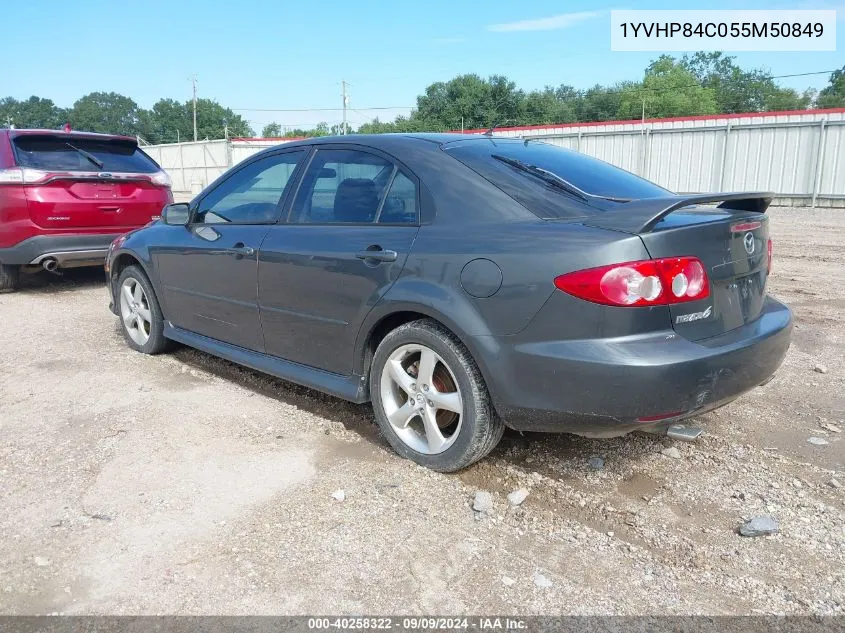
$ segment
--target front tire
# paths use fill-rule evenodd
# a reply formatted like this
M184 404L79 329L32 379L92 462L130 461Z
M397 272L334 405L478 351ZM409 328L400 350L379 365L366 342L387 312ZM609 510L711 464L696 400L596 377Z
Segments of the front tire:
M124 269L118 278L116 300L124 338L131 348L144 354L157 354L165 351L171 347L171 343L163 334L164 324L162 312L151 283L141 268L133 265Z
M20 266L4 264L0 263L0 292L12 292L17 290L18 286Z
M398 454L424 466L440 472L453 472L464 468L486 456L498 443L504 431L504 422L495 414L484 380L469 352L451 332L434 320L424 319L405 324L390 332L380 344L374 356L370 374L370 391L376 420L387 440Z

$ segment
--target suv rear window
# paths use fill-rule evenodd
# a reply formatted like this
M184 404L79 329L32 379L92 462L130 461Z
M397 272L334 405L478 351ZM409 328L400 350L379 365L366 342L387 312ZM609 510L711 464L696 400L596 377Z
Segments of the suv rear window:
M584 217L618 207L618 203L598 199L586 203L559 190L533 175L515 168L500 158L511 159L552 172L582 191L595 196L605 196L623 199L634 199L667 196L668 191L649 181L595 158L543 142L490 138L457 141L444 147L448 153L474 170L540 217L546 219Z
M75 138L71 136L63 137L32 135L23 135L14 139L15 154L18 166L44 170L148 173L159 171L158 165L130 141ZM102 163L102 168L85 156L86 152Z

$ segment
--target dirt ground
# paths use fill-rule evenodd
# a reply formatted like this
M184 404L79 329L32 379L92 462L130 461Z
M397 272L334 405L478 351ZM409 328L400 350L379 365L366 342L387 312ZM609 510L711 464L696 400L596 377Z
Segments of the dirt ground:
M845 211L773 208L771 215L776 258L770 291L793 308L796 319L794 342L784 365L772 382L697 421L707 432L692 445L646 435L599 441L567 436L508 434L489 458L457 475L434 474L396 456L379 436L368 407L348 404L184 348L170 355L150 357L129 351L109 310L100 270L26 277L24 290L0 298L0 614L317 614L735 614L790 613L845 614L845 362ZM776 518L781 532L772 536L745 539L736 532L745 519L765 514ZM493 515L476 515L471 506L476 490L493 493ZM510 508L505 495L522 486L531 492L520 508ZM588 459L603 456L604 468L593 470ZM679 459L660 453L674 445Z

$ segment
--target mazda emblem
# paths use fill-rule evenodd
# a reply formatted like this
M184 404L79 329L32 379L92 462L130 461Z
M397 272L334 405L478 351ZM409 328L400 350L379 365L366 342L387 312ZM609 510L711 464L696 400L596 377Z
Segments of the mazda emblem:
M743 239L744 247L748 255L752 255L755 250L755 241L753 233L749 232L745 234Z

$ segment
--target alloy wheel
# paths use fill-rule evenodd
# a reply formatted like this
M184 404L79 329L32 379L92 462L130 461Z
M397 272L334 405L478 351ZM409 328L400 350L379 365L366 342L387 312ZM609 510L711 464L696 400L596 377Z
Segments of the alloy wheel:
M120 308L123 324L130 338L140 346L145 345L149 339L152 326L152 313L148 299L141 283L136 278L128 277L122 284L120 292Z
M463 399L455 376L442 357L428 347L418 344L405 344L394 350L383 367L380 383L380 395L385 414L396 435L412 450L425 454L438 454L448 449L458 437L463 419Z

